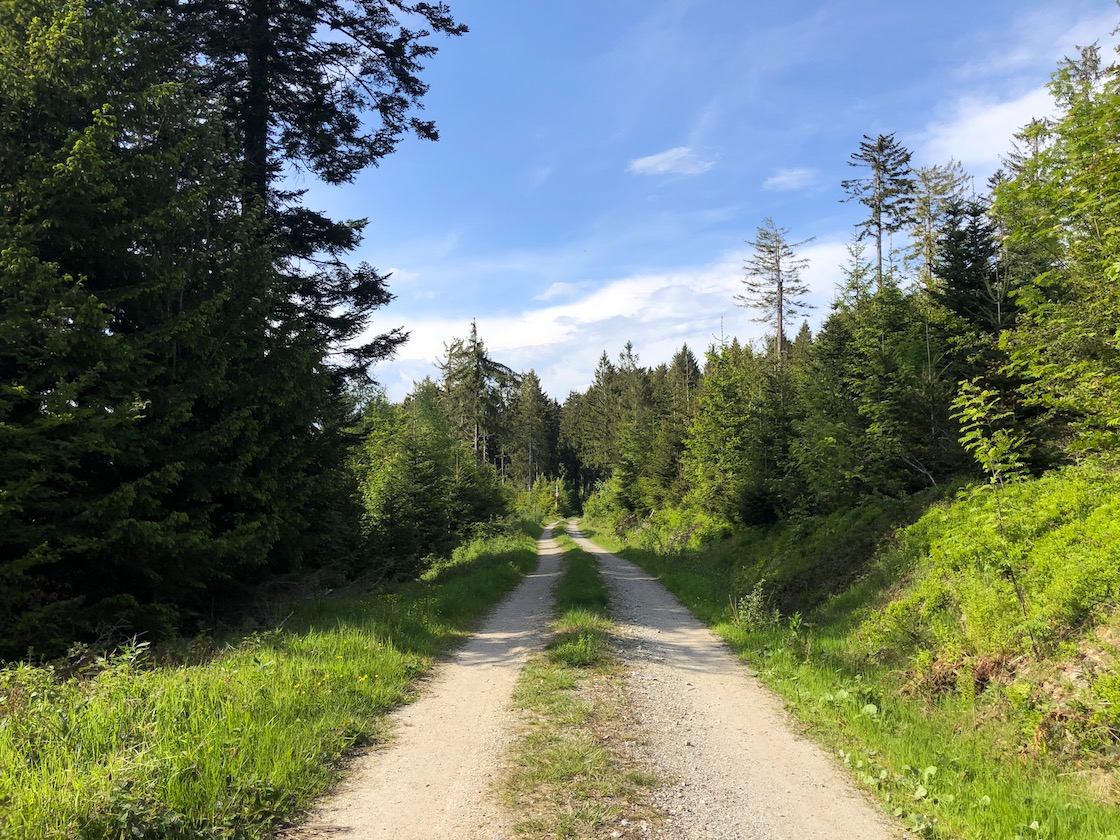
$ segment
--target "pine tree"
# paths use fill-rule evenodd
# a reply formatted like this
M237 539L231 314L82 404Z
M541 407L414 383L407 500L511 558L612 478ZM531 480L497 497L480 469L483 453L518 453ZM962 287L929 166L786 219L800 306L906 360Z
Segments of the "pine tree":
M914 182L910 165L911 153L895 140L894 134L874 138L865 134L858 151L850 155L849 166L871 170L867 177L842 180L841 185L848 195L845 201L857 200L869 210L868 217L857 224L859 241L870 236L876 243L876 282L881 285L884 278L884 242L889 235L903 230L913 222Z
M914 182L913 226L911 230L912 243L905 255L906 261L914 265L919 282L929 288L934 281L934 261L936 257L938 239L948 219L950 207L965 200L965 190L969 179L962 164L952 159L948 164L922 167L914 171Z
M812 238L793 243L787 241L788 229L778 227L770 217L757 228L756 238L747 242L754 249L744 265L746 276L743 280L744 291L734 296L739 305L760 311L757 321L771 321L775 328L777 354L780 359L784 354L785 341L784 336L785 324L811 306L804 300L809 291L808 285L801 279L801 275L808 265L808 260L797 256L796 249L812 242Z

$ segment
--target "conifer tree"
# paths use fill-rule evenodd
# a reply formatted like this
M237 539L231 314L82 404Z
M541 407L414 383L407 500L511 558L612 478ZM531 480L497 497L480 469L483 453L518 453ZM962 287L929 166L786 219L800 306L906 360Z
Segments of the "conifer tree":
M558 407L542 391L540 381L535 371L531 370L520 377L512 407L511 430L511 470L523 488L530 489L539 476L556 474L556 442L558 435Z
M755 320L773 323L775 330L776 348L779 359L784 355L785 341L784 336L785 324L810 307L805 299L809 292L808 286L802 279L801 275L808 265L808 260L797 256L796 249L812 242L811 238L792 243L787 240L789 229L777 226L769 216L757 229L755 240L747 240L752 250L744 265L746 277L742 280L744 291L734 296L738 305L758 310L760 314Z
M994 335L1010 325L1013 310L1008 279L999 269L999 244L994 223L988 216L989 203L980 198L960 199L948 203L943 230L938 239L933 268L937 283L932 296L974 330Z
M1120 193L1120 152L1115 141L1120 125L1120 66L1103 66L1099 49L1095 46L1062 63L1049 86L1062 116L1053 122L1036 121L1028 129L1029 144L1010 179L996 189L996 215L1010 230L1011 245L1019 257L1016 268L1035 267L1015 294L1017 324L1005 337L1011 358L1008 374L1024 378L1020 391L1028 406L1046 413L1047 427L1042 434L1058 439L1068 436L1069 455L1114 457L1120 445L1120 339L1115 325L1120 322L1120 297L1116 294L1117 256L1120 252L1120 209L1112 197Z
M934 262L937 252L938 239L947 220L950 206L964 201L968 177L961 163L952 159L948 164L922 167L914 171L913 225L911 231L911 245L905 255L907 261L915 266L918 281L927 287L931 286L934 280Z
M470 447L479 462L498 459L501 451L500 434L504 418L503 413L507 407L517 383L517 376L511 368L493 359L478 335L476 322L472 320L470 334L466 339L454 339L446 348L446 355L441 365L443 377L442 389L449 416L462 438Z
M913 222L914 181L910 165L911 153L890 135L878 135L875 139L865 134L858 151L850 155L849 166L870 170L868 176L842 180L841 185L848 195L845 201L857 201L868 209L869 216L857 224L858 239L872 238L876 245L876 282L881 285L884 277L884 244L889 235L903 230Z

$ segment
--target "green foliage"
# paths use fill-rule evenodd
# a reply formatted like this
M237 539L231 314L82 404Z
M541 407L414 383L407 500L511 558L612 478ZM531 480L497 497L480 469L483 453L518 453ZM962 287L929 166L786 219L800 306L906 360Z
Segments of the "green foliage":
M1034 259L1022 259L1025 274L1014 298L1020 312L1016 326L1004 337L1010 356L1009 372L1024 379L1020 389L1026 405L1044 412L1044 436L1062 438L1068 435L1068 451L1076 457L1092 453L1111 458L1118 450L1120 413L1120 333L1115 329L1120 313L1115 292L1120 236L1120 205L1110 199L1120 187L1120 153L1114 140L1120 123L1120 81L1115 64L1103 67L1097 46L1084 48L1079 58L1062 62L1050 85L1059 113L1057 120L1034 122L1021 136L1029 148L1017 159L1013 176L996 189L996 213L1009 230L1011 246Z
M732 622L738 627L748 630L761 630L778 623L781 617L779 610L771 605L769 599L764 590L765 580L758 580L750 592L740 597L737 602L732 598Z
M1046 649L1079 632L1100 612L1111 608L1120 589L1120 571L1115 562L1120 477L1112 471L1087 466L1067 469L1037 480L1012 483L1003 490L1004 506L1016 512L1001 536L997 494L971 490L952 505L934 508L904 534L902 543L913 571L913 583L905 593L866 621L864 629L870 648L893 658L915 654L921 650L953 646L968 655L1013 655L1022 653L1032 634ZM1014 564L1027 609L1024 615L1008 572L1008 563Z
M359 242L363 222L335 223L299 205L298 194L269 191L281 160L295 160L336 183L392 150L393 139L409 129L434 137L432 124L406 120L425 89L416 76L428 32L401 30L396 51L375 50L359 68L354 32L388 31L399 24L381 4L368 19L350 18L346 42L315 40L304 17L263 2L266 17L244 29L242 12L221 4L86 3L79 0L15 0L0 7L0 227L0 617L0 658L62 653L70 639L125 632L156 637L213 620L265 578L325 564L352 569L359 553L354 479L345 471L352 412L344 384L404 338L397 331L360 343L370 314L390 299L381 276L364 264L351 269L342 260ZM397 12L422 17L438 32L459 33L445 8L420 5ZM354 110L374 97L382 128L363 135ZM353 87L332 74L345 66L365 79ZM283 85L260 88L262 66ZM261 63L261 31L275 55Z
M1115 772L1117 680L1115 639L1118 569L1120 475L1099 466L1087 465L1005 485L1006 544L999 534L995 493L989 487L971 488L932 506L913 524L890 533L936 497L878 501L852 510L736 532L733 539L701 551L663 553L639 530L626 535L644 548L624 547L624 554L658 576L696 614L712 624L811 729L895 815L921 836L1110 836L1120 831L1120 820L1107 788ZM1004 545L1016 563L1030 612L1025 621L1014 588L1004 572ZM1029 625L1048 659L1036 663L1026 630ZM792 618L776 622L775 607ZM609 533L595 538L620 546Z
M535 372L531 370L520 378L512 401L508 453L510 461L508 471L512 479L523 489L532 489L538 480L559 474L559 466L557 448L559 436L559 405L543 393L540 381Z
M512 369L492 358L477 333L476 323L472 321L470 334L467 339L453 339L446 349L446 357L441 364L442 374L442 396L446 415L452 424L458 438L468 444L478 462L497 462L503 447L503 439L508 436L508 413L504 410L513 398L514 391L518 386L518 378Z
M95 661L79 659L67 675L48 667L17 665L0 671L0 836L20 838L93 838L142 836L166 838L270 837L328 787L344 751L378 736L380 716L410 697L412 680L536 564L535 542L531 537L514 535L473 542L460 549L426 580L342 597L325 596L295 606L284 627L255 635L219 651L204 643L201 665L157 666L142 643Z
M988 475L990 482L1001 487L1007 482L1023 476L1026 472L1022 452L1026 439L1000 427L1011 419L1011 412L1000 405L999 396L995 391L980 388L975 381L961 382L958 396L953 400L954 416L961 425L961 444L980 464Z
M517 493L515 506L520 515L535 522L547 522L558 517L563 518L573 516L579 512L574 491L566 479L549 479L540 475L534 482L530 490Z
M379 395L366 408L364 449L356 464L364 507L364 522L369 554L367 564L397 576L410 576L422 572L426 556L448 550L476 525L507 516L512 506L511 492L502 485L492 465L477 460L472 450L457 438L440 393L431 382L421 383L403 406L392 405Z

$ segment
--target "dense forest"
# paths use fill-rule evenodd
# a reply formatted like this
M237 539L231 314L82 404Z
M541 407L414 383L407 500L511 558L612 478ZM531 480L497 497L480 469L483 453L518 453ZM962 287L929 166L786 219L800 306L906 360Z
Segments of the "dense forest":
M437 36L466 32L443 4L336 0L248 3L18 0L0 5L0 476L0 657L59 653L74 638L116 641L144 632L151 638L206 625L270 577L330 566L355 575L367 564L353 460L360 398L371 362L387 356L407 335L402 329L370 330L372 315L392 298L382 272L346 259L361 239L365 221L330 218L306 204L292 174L341 185L386 156L408 135L436 140L436 126L418 114L427 87L420 75Z
M1001 171L982 188L955 162L919 168L893 135L866 136L851 155L852 177L837 186L862 211L831 309L815 335L804 322L803 242L768 218L749 243L740 302L769 327L764 343L721 342L702 356L684 346L665 364L644 367L633 344L601 356L590 387L557 403L532 371L518 373L491 356L477 330L448 342L437 380L424 380L398 405L371 384L371 366L408 337L400 328L366 339L373 314L392 300L385 274L346 261L361 239L364 221L332 219L308 206L289 176L298 171L340 185L383 158L407 135L436 140L435 124L418 116L426 86L420 75L437 37L466 32L443 4L320 0L303 4L17 0L0 8L0 496L0 657L56 656L73 641L193 632L230 615L261 583L322 570L339 579L414 576L461 538L520 507L539 515L590 507L631 526L657 516L674 518L684 539L716 539L734 529L851 509L870 499L900 498L962 479L1001 484L1078 462L1112 463L1120 434L1120 202L1120 72L1092 46L1060 66L1050 83L1057 114L1024 127Z

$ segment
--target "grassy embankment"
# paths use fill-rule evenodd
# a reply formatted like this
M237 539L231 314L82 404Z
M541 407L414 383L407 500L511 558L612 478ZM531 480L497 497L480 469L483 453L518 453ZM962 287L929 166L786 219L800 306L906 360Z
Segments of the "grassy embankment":
M598 571L596 560L563 535L565 570L555 590L553 636L544 653L530 661L519 678L513 705L523 711L524 731L510 749L510 769L506 782L506 802L523 817L514 827L519 836L527 838L601 837L608 826L626 837L657 820L642 794L657 782L634 764L625 751L619 723L625 676L607 642L612 626L609 608L609 593Z
M255 838L267 836L306 808L333 780L339 758L350 748L377 737L379 721L386 711L409 699L413 679L537 564L535 541L526 532L470 543L417 581L351 597L325 597L296 605L282 629L255 634L221 650L209 650L193 664L156 666L141 645L117 654L65 679L51 667L16 666L0 670L0 837L39 840L54 838Z
M998 489L967 489L941 501L882 502L859 510L744 532L714 545L665 553L653 547L673 543L652 524L621 541L603 522L584 525L595 538L653 572L754 667L817 739L823 742L919 836L982 838L1120 838L1120 678L1117 674L1120 657L1120 474L1084 466ZM896 532L887 523L915 519L914 505L930 506L913 524Z

